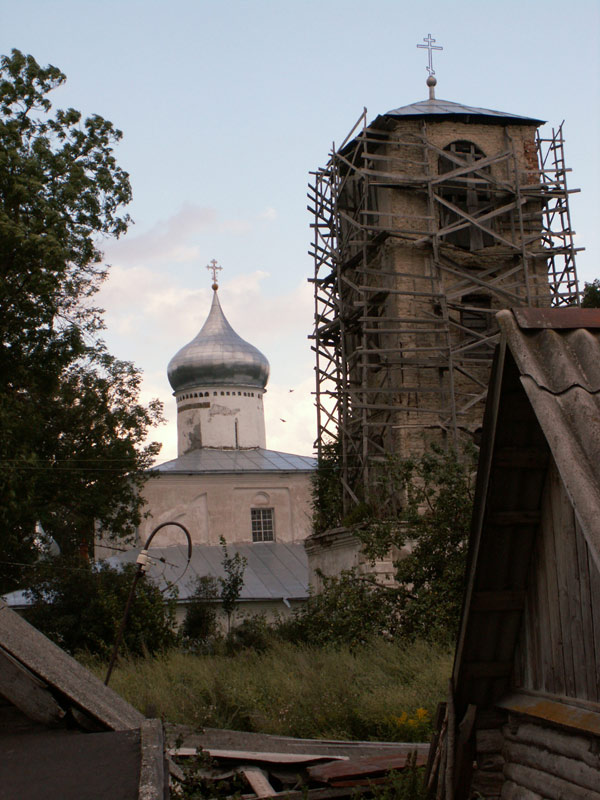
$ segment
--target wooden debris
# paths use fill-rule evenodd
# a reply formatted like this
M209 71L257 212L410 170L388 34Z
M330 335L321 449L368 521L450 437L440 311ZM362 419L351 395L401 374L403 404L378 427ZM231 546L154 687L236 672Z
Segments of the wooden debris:
M271 786L266 772L257 767L243 767L239 770L253 790L257 798L266 798L274 796L278 792Z

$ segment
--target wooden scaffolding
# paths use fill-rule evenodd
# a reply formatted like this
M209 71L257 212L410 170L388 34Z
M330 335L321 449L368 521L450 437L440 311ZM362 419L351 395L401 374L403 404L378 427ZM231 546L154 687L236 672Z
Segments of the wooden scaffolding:
M316 360L317 450L320 456L327 442L338 442L345 510L377 495L377 473L390 453L409 457L415 432L432 431L431 437L456 446L465 431L473 435L473 420L482 417L490 366L497 337L494 315L500 307L577 305L579 301L561 125L548 139L536 135L537 160L534 153L526 170L517 160L514 142L505 127L503 152L489 157L458 147L456 152L434 145L426 120L409 128L387 124L384 117L368 126L365 110L342 144L332 148L327 166L312 173L308 208L314 216L313 233L315 323L312 337ZM400 205L381 202L382 193L405 198ZM415 271L413 254L417 254L421 268Z

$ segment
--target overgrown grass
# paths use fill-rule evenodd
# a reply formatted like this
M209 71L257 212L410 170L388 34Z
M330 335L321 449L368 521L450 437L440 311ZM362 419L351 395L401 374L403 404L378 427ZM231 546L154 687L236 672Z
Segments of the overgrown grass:
M432 717L438 702L444 698L451 667L451 653L446 649L423 642L396 644L376 640L360 649L318 648L277 643L265 652L243 651L234 656L195 655L174 651L159 657L121 662L111 678L111 686L142 712L161 717L167 721L199 728L206 726L309 738L409 741L429 740ZM103 667L97 666L98 674L103 674Z

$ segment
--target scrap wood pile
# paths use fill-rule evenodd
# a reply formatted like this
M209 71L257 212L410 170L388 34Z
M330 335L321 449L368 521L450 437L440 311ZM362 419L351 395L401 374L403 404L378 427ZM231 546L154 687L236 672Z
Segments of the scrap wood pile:
M429 745L419 744L309 740L209 729L200 734L177 734L174 740L175 729L170 729L169 740L174 743L169 752L183 771L187 786L209 797L226 797L234 795L242 800L254 800L274 797L289 800L327 800L354 796L357 790L367 790L371 785L383 782L391 772L400 772L410 766L424 766L427 760ZM173 789L174 798L178 794L176 784Z

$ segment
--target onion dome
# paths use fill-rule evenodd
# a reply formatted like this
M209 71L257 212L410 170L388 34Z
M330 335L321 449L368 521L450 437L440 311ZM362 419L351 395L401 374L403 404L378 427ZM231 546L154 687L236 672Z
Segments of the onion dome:
M232 328L223 314L215 288L211 309L203 327L194 339L179 350L169 363L167 371L170 384L175 392L199 386L244 386L261 389L265 388L269 375L269 364L267 358L256 348L241 338Z

